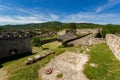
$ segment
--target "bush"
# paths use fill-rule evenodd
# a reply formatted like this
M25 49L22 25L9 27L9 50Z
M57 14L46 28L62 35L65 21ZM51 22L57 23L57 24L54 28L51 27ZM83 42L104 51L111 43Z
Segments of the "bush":
M55 76L58 78L62 78L63 76L63 74L61 73L59 73Z
M41 41L39 37L34 37L31 42L33 46L41 46Z

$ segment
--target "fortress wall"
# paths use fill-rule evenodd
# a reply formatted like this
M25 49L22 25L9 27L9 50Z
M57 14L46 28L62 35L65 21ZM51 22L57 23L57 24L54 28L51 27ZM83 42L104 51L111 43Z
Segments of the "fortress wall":
M6 40L0 40L0 58L5 57L12 56L13 54L10 53L10 51L15 49L16 50L16 54L14 55L18 54L26 53L29 52L27 53L32 53L31 44L30 43L30 39L28 38L24 38L26 39L17 39L11 40L13 39L8 40L10 39Z
M95 33L99 33L101 29L99 28L95 28L97 29L76 29L76 34L84 34Z
M96 28L94 29L76 29L76 33L77 35L81 34L85 34L94 33L92 34L96 33L98 33L103 30L100 28ZM56 33L59 35L63 35L67 33L65 32L70 29L64 29Z
M84 45L90 45L91 43L91 39L94 38L95 34L92 34L88 35L82 38L77 39L68 43L69 44L71 44L75 46Z
M117 36L112 34L107 34L106 37L106 42L111 50L114 54L119 61L120 59L120 37Z

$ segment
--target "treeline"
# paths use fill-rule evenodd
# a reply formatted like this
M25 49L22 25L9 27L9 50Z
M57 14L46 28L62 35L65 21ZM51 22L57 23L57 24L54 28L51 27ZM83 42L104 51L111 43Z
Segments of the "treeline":
M71 23L63 23L56 21L52 22L48 22L42 23L35 23L20 25L8 25L0 26L0 31L3 30L13 30L26 29L29 30L27 29L32 30L36 29L47 30L53 30L58 31L64 29L68 29L70 24ZM78 29L85 28L102 28L103 30L103 34L101 35L105 36L105 34L110 33L115 34L116 33L120 33L120 25L116 25L110 24L104 25L89 23L75 23L77 29L80 28Z
M102 26L103 30L102 35L103 33L104 38L107 33L112 34L120 34L120 25L116 25L108 24L109 25L104 25Z

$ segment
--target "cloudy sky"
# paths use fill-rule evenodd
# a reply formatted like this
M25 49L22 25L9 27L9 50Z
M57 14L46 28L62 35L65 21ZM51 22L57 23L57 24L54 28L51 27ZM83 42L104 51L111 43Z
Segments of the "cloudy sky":
M70 22L86 22L91 23L108 24L120 24L120 0L0 0L0 25L13 24L19 24L34 23L38 23L50 21Z

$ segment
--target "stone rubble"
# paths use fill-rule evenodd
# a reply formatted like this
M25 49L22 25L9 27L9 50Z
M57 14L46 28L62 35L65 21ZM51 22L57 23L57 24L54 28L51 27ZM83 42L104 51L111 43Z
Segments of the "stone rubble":
M51 54L54 54L55 52L50 50L47 50L43 51L43 54L38 54L34 56L33 55L33 59L32 57L27 58L29 59L25 61L24 64L24 65L28 65L33 63L43 58L44 57L45 57Z

